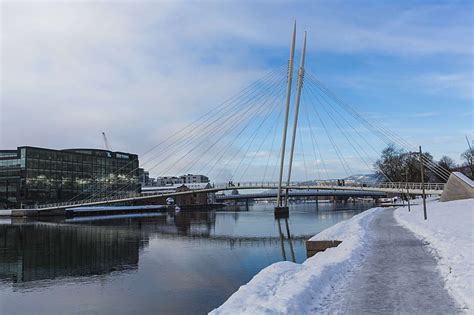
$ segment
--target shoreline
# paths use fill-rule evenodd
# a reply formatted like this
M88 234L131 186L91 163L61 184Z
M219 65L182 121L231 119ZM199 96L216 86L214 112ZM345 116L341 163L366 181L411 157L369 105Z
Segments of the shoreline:
M346 275L359 267L370 246L367 238L373 231L368 227L378 212L385 208L376 207L367 210L345 221L340 222L322 231L309 239L311 241L321 241L334 240L343 241L336 247L331 247L308 258L301 264L286 262L277 262L261 270L247 284L243 285L220 306L209 313L213 315L230 314L302 314L314 312L314 310L324 308L323 302L337 287L342 286ZM396 224L409 230L418 239L424 242L429 254L435 258L437 271L442 279L442 285L446 290L446 294L453 298L466 313L473 309L474 287L474 261L472 244L474 240L472 226L474 222L474 198L449 202L428 201L428 220L424 222L422 213L423 209L421 205L413 204L410 213L407 207L396 207L392 214ZM453 215L458 218L453 220Z
M358 265L363 257L365 250L365 234L369 232L366 228L376 213L384 208L376 207L367 210L345 221L340 222L324 230L309 239L312 240L339 240L343 242L337 247L329 248L322 252L317 253L300 264L289 262L278 262L264 268L251 279L247 284L243 285L235 292L220 306L209 313L213 315L226 314L248 314L271 313L304 314L308 312L308 307L322 301L331 291L331 286L343 279L345 274Z

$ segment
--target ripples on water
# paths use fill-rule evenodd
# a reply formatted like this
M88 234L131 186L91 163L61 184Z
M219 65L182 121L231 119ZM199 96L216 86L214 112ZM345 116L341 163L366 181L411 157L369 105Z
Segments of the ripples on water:
M262 204L251 206L249 210L183 212L176 214L125 215L121 217L81 217L69 220L62 219L53 221L0 221L0 314L148 314L203 314L220 305L241 285L247 282L260 270L271 263L283 260L301 262L306 259L304 240L339 221L347 219L372 206L368 204L319 204L318 210L314 204L291 205L288 221L274 219L273 206Z

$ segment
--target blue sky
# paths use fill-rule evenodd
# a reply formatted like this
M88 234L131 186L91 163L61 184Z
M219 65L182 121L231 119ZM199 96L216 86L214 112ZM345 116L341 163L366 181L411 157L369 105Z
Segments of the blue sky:
M292 23L296 18L298 26L297 48L301 46L302 30L308 30L307 69L358 110L382 123L416 145L421 144L438 158L445 153L458 160L461 152L466 149L465 135L473 136L473 1L290 1L286 2L248 1L99 2L25 2L3 1L1 5L1 66L0 148L10 148L22 145L33 145L57 148L76 147L102 147L101 131L106 131L115 149L141 153L206 110L214 106L273 68L287 62Z

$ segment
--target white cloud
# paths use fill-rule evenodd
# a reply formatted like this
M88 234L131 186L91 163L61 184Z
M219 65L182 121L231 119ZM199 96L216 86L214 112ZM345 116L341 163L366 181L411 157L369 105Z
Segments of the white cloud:
M464 98L470 100L474 100L473 81L474 78L472 72L468 72L464 73L433 73L421 75L415 78L415 81L427 91L434 94L441 95L439 94L449 95L454 94L461 98Z
M270 5L266 2L246 3L232 2L23 2L3 1L1 5L1 39L0 144L3 149L22 145L33 145L58 148L73 147L102 147L101 131L107 132L114 149L140 153L181 127L204 111L213 107L274 66L276 60L286 63L292 17L297 17L299 29L309 29L309 48L315 53L381 53L393 55L410 55L443 54L471 57L473 40L466 40L472 32L472 22L463 20L470 14L438 5L408 9L397 7L393 4L364 6L344 2L280 3ZM446 86L454 91L459 89L465 93L472 85L472 77L451 75L430 77L428 89L437 89ZM454 19L433 20L443 13L460 19L461 23ZM401 14L395 17L391 9Z

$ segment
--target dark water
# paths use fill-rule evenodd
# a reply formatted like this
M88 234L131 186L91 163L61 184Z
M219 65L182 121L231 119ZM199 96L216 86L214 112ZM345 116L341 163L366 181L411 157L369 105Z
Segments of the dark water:
M0 314L204 314L223 303L241 285L246 283L260 270L271 263L283 260L301 262L306 259L304 240L324 229L369 208L371 204L320 204L318 211L315 204L295 205L291 207L289 221L274 219L273 206L261 204L250 207L249 211L216 211L182 212L175 215L164 214L118 218L82 218L76 221L63 220L54 222L22 221L0 221ZM287 238L287 222L292 241Z

